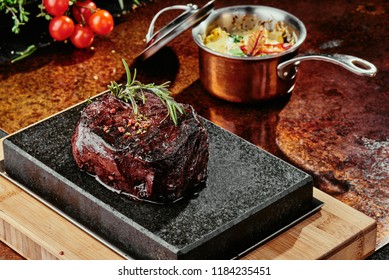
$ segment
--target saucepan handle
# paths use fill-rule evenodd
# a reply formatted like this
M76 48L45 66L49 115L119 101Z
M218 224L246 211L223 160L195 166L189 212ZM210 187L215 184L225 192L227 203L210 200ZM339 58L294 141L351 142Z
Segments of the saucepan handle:
M197 11L198 10L198 6L193 4L189 4L185 5L175 5L167 7L161 10L155 15L150 24L149 29L146 35L146 43L149 43L152 39L159 31L154 33L154 27L157 20L159 16L163 13L167 11L174 10L182 10L186 11L182 13L174 22L170 23L170 25L174 25L176 20L177 21L181 18L185 17L192 13ZM165 26L166 30L169 26Z
M281 63L277 67L277 73L280 78L284 80L290 80L295 78L299 65L301 61L310 60L314 60L325 61L339 65L354 73L358 75L365 76L374 77L377 72L377 68L371 63L367 61L357 57L349 55L339 54L304 54L306 55L297 56L291 59Z

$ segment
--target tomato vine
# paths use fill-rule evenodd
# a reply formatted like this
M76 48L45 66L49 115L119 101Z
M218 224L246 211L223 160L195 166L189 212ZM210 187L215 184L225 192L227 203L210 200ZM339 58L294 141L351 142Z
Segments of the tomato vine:
M41 7L42 12L40 16L44 16L50 21L49 28L49 32L52 38L58 41L70 39L74 46L81 48L87 48L93 43L95 35L108 35L113 30L114 24L114 20L110 12L103 9L99 9L95 3L91 0L43 0Z
M106 35L110 33L114 26L114 20L110 12L100 8L91 0L42 0L38 6L41 11L36 17L43 17L49 21L48 27L50 34L54 40L60 41L70 39L76 47L89 47L92 43L95 35ZM31 15L26 9L26 5L28 4L29 0L0 0L0 13L10 14L13 21L12 32L19 35L22 27L27 24ZM140 6L142 1L136 0L132 0L134 6ZM118 0L121 6L123 7L123 1ZM72 36L73 32L77 32L77 35ZM82 42L77 42L81 38ZM92 39L91 32L94 34ZM77 31L75 27L77 25Z

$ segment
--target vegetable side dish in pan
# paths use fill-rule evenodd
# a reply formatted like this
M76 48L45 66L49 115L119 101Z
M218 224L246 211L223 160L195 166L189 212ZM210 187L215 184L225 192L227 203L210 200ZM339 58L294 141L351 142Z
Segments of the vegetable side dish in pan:
M219 53L242 57L257 56L262 56L281 53L291 48L295 44L297 36L283 21L260 21L252 28L248 30L240 29L236 29L229 32L219 26L213 28L205 38L204 43L207 47Z

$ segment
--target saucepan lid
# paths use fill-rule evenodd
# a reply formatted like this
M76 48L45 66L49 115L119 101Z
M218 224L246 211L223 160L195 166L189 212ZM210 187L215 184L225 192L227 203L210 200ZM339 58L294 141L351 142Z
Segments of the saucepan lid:
M148 58L153 55L163 47L167 45L170 41L177 37L182 33L195 25L199 22L206 18L212 11L214 6L214 0L212 0L200 8L196 5L192 4L182 5L176 5L167 7L163 9L156 14L151 22L149 29L146 35L146 41L147 45L145 49L138 55L137 60L144 60ZM155 23L159 16L163 13L170 10L177 10L177 9L185 11L158 31L154 32Z

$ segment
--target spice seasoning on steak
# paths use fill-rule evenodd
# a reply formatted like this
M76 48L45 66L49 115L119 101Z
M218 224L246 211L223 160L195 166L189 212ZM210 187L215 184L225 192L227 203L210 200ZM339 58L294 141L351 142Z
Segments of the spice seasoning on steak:
M144 88L141 83L136 83L137 87L135 93L142 99L135 99L136 104L124 101L115 94L111 92L106 93L90 103L82 112L74 134L72 138L72 149L75 161L81 169L93 175L107 187L135 199L163 203L175 201L198 190L200 185L206 179L209 154L208 147L208 134L200 118L191 106L187 104L179 104L169 98L170 106L178 106L174 112L159 95L155 93L155 87Z

